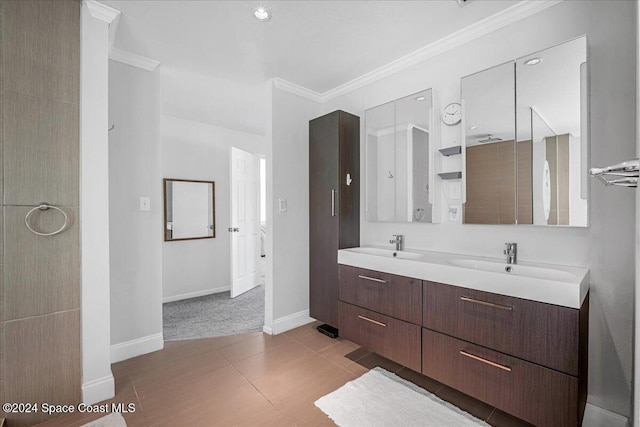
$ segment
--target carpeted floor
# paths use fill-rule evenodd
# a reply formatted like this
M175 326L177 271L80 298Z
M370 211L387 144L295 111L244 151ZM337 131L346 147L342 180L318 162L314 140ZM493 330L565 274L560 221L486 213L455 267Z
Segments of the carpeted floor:
M165 341L173 341L231 335L262 331L264 323L264 284L253 289L231 300L229 292L225 292L163 304L163 329Z

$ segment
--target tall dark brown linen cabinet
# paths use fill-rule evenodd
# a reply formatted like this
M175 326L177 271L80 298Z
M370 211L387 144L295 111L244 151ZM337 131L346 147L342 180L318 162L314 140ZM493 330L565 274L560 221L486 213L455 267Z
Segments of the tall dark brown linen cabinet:
M360 118L356 116L339 110L309 121L309 128L310 252L310 316L334 328L338 328L338 275L337 252L340 249L359 246L360 198Z

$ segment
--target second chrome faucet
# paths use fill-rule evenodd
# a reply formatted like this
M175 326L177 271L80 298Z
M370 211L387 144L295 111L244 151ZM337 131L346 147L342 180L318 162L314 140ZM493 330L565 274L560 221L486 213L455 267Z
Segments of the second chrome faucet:
M403 235L393 235L394 239L390 240L389 242L393 244L395 244L395 250L398 251L402 251L404 246Z
M517 264L517 243L513 243L507 242L509 243L505 243L505 246L504 253L506 256L506 262L509 264Z

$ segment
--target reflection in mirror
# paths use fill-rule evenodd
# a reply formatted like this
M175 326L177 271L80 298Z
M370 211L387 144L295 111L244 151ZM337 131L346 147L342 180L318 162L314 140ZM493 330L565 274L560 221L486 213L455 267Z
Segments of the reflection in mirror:
M464 222L472 224L514 224L516 220L516 191L515 146L514 63L510 62L463 78L461 82L461 93L465 110L466 180L466 202L464 208Z
M164 179L164 212L165 218L164 241L215 238L215 183L211 181L198 181L174 179Z
M432 149L429 132L432 112L432 101L431 90L426 90L367 110L365 116L366 130L366 216L368 221L391 222L432 222L432 208L430 192L430 183L432 179L430 172Z
M582 130L586 123L582 116L585 110L581 107L586 101L586 36L556 46L521 58L516 61L518 118L518 149L528 151L531 157L530 174L519 176L518 189L518 199L528 197L532 215L528 213L526 219L518 210L518 224L588 226L587 186L587 135ZM521 141L531 141L531 147L524 146Z
M587 135L583 130L586 126L587 97L586 60L586 36L512 61L461 79L462 97L465 109L466 200L464 214L464 223L588 226L587 185Z

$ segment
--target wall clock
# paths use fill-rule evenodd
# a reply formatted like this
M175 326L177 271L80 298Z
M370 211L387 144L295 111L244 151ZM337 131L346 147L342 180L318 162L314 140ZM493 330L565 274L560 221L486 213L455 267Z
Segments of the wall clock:
M460 103L453 102L449 104L445 107L442 112L442 119L445 124L451 126L457 125L461 122L462 112L462 108Z

